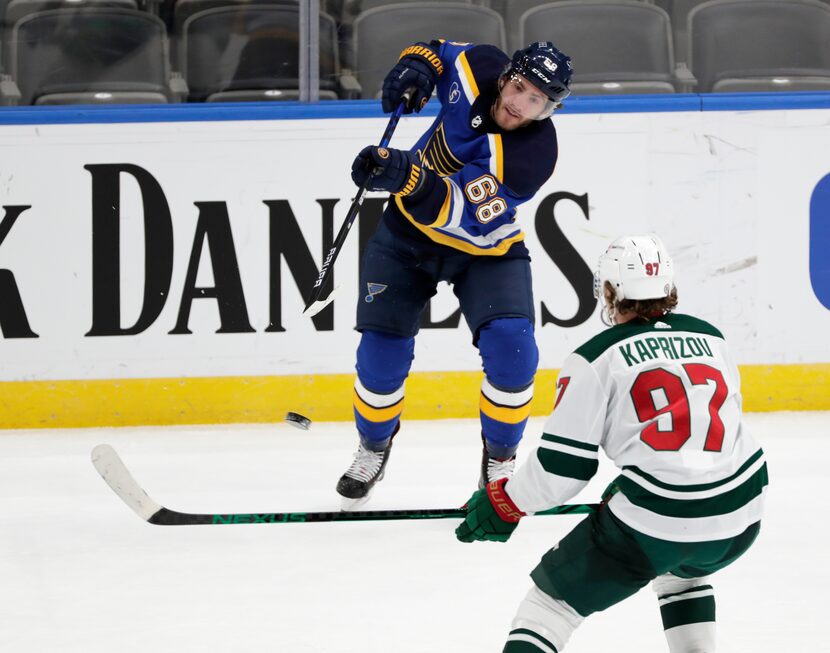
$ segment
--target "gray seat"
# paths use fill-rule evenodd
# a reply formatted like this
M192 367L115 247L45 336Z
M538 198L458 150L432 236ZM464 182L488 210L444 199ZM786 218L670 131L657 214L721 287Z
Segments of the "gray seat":
M711 0L656 0L655 4L668 12L671 20L676 59L688 63L687 59L688 45L688 34L687 30L688 16L692 9L699 5Z
M353 46L353 58L356 68L355 73L362 88L362 98L375 98L380 96L383 79L396 62L402 50L413 43L420 41L427 42L440 38L463 42L494 45L504 50L506 46L503 20L499 14L488 8L456 2L412 2L385 6L361 13L354 21Z
M709 0L654 0L656 5L666 10L669 14L671 19L675 50L676 59L681 62L688 63L688 17L690 12L696 7L711 1ZM830 4L830 0L819 0L825 4Z
M521 43L549 40L572 58L574 73L570 89L574 95L649 93L673 93L681 82L676 75L669 17L665 11L655 6L635 0L565 0L526 11L519 22Z
M295 100L299 98L299 10L296 6L272 5L244 5L211 9L194 14L184 22L182 40L178 49L179 65L190 89L190 101L230 101ZM335 21L330 16L320 13L320 45L319 70L321 99L337 99L339 62Z
M86 7L111 7L138 10L136 0L6 0L0 0L0 13L4 18L4 27L2 31L3 52L2 56L4 61L9 61L8 45L11 41L13 25L25 16L42 11L61 8L72 9Z
M355 68L353 57L352 37L353 33L353 24L357 16L364 12L381 7L398 4L421 4L424 0L344 0L339 15L329 11L330 15L336 16L339 24L341 45L341 62L344 67L351 69ZM487 6L490 0L451 0L460 4L475 4Z
M528 10L548 4L554 3L554 0L502 0L501 3L492 2L490 6L498 11L503 16L505 24L507 39L507 45L511 54L516 50L525 47L529 43L522 40L519 27L521 18ZM654 3L649 0L643 0L652 4Z
M30 14L51 9L76 9L88 7L100 8L105 7L110 7L130 9L139 9L136 0L10 0L6 6L5 15L6 24L11 27L22 18Z
M298 0L177 0L173 6L173 33L178 35L182 34L183 23L191 16L205 10L222 7L260 5L264 4L285 5L296 7L298 6ZM20 0L11 0L13 2Z
M361 13L368 10L392 4L404 4L408 2L421 2L424 0L354 0L348 4L353 7L358 11L355 13ZM467 4L472 4L471 0L453 0Z
M497 11L504 18L508 50L510 54L516 50L526 46L530 43L523 42L520 37L519 24L521 17L527 10L555 2L559 0L480 0L483 4ZM650 4L655 4L655 0L638 0ZM662 0L668 2L672 0Z
M363 12L380 7L393 4L404 4L412 2L423 2L423 0L345 0L342 9L342 21L346 23L351 23L357 15ZM487 6L488 0L454 0L452 1L468 4L477 4Z
M113 8L51 9L25 16L13 27L10 48L10 70L21 91L21 104L134 103L166 103L172 99L165 27L161 19L139 11Z
M688 16L689 50L688 55L692 70L699 82L698 91L704 92L830 90L830 5L809 0L715 0L694 8Z
M553 0L511 0L505 3L502 12L505 24L509 54L528 45L522 39L520 28L521 17L529 10L551 3Z

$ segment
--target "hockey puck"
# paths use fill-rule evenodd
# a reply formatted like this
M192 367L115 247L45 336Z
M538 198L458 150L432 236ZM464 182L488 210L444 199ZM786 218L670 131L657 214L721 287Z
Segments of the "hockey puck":
M308 418L298 413L292 412L288 412L285 417L285 421L295 427L302 430L309 430L311 425L311 420Z

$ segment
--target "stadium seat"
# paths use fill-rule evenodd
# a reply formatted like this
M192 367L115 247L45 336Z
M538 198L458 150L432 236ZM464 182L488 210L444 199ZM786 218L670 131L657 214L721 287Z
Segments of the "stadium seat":
M89 7L98 8L109 7L131 9L139 9L136 0L10 0L6 6L5 17L6 25L10 28L22 18L30 14L51 9L75 9Z
M87 7L78 9L58 9L29 14L17 22L12 29L9 69L21 92L22 104L137 103L164 103L177 99L176 89L171 85L165 28L161 20L146 13L128 9Z
M227 101L294 100L299 99L299 8L277 5L245 5L210 9L193 14L184 22L182 38L178 51L180 68L190 88L192 101ZM335 21L330 16L320 13L320 99L337 99L341 83Z
M3 28L0 34L3 45L2 60L9 61L10 54L8 50L12 35L12 27L22 18L30 14L50 9L92 7L96 8L109 7L132 9L139 9L136 0L0 0L0 14L3 18Z
M182 34L182 28L185 21L191 16L202 11L215 8L235 6L240 7L254 5L284 5L298 7L298 0L186 0L176 0L173 6L173 33L177 35Z
M688 55L692 72L699 80L699 92L785 91L830 90L830 5L812 0L714 0L693 8L688 17L689 49Z
M510 53L527 45L523 40L520 31L520 21L522 16L528 11L546 4L550 4L553 0L511 0L504 3L502 10L506 31L508 48Z
M506 31L508 48L511 53L516 50L525 47L529 43L522 40L519 27L521 18L528 10L544 5L553 3L555 0L503 0L499 3L492 2L491 7L500 12L504 19Z
M351 24L356 16L363 12L380 7L395 4L404 4L414 2L423 2L423 0L345 0L342 6L341 21L347 24ZM476 4L489 6L489 0L454 0L452 1L467 4Z
M421 2L424 0L354 0L348 4L354 7L358 11L355 13L361 13L368 10L392 4L404 4L408 2ZM460 2L466 4L472 4L472 0L453 0L456 2Z
M653 5L635 0L564 0L525 11L520 20L520 42L525 43L542 40L550 40L572 58L574 70L571 88L574 95L649 93L674 93L677 87L694 82L689 76L681 78L675 70L669 16L665 11Z
M687 63L688 41L687 25L689 12L695 7L711 0L656 0L655 4L667 11L671 19L672 31L674 42L676 59Z
M506 50L504 25L501 16L491 9L470 4L454 2L410 2L400 4L383 6L363 12L355 19L353 27L353 59L356 68L355 73L362 88L362 98L379 98L384 77L397 60L401 51L414 42L445 38L455 41L491 44Z

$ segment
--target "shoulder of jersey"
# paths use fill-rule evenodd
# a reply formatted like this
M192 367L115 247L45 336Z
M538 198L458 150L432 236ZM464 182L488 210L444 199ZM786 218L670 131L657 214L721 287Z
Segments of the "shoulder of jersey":
M504 184L519 196L533 195L552 176L558 156L558 146L555 128L551 120L547 119L538 122L534 121L525 127L504 133L502 137L504 168Z
M465 50L465 54L471 70L477 79L494 78L501 74L509 63L510 59L505 53L495 46L489 45L474 45Z
M629 338L645 333L664 334L668 335L674 332L683 333L695 333L714 336L723 340L723 335L716 327L701 319L689 315L679 314L670 314L652 322L629 322L625 324L613 326L598 334L576 349L574 353L584 358L589 362L593 362L614 345Z

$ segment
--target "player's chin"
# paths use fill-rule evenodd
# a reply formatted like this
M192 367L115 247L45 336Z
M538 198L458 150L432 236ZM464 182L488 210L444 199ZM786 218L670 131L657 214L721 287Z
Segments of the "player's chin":
M524 126L530 122L530 120L518 115L512 113L503 107L499 113L499 118L498 123L501 128L508 131L516 129Z

